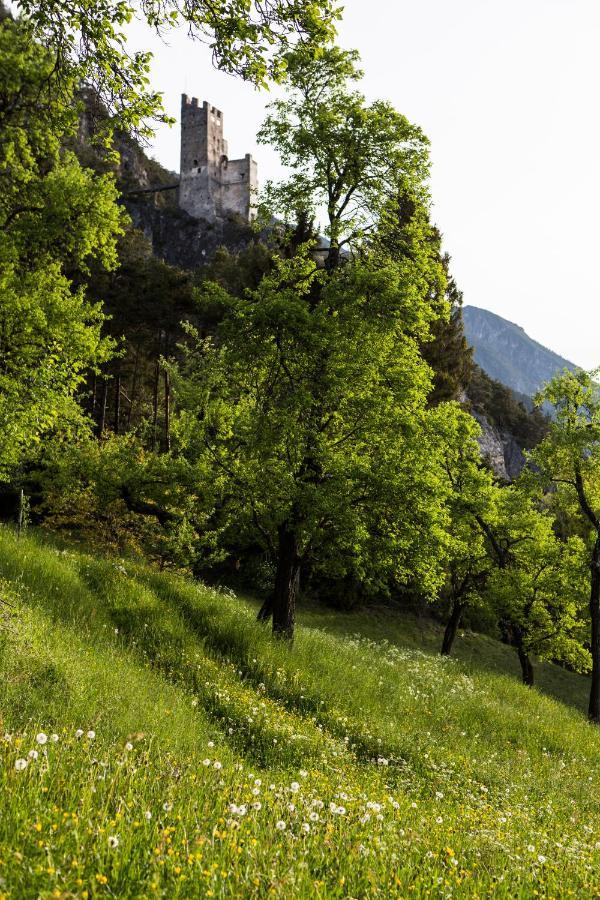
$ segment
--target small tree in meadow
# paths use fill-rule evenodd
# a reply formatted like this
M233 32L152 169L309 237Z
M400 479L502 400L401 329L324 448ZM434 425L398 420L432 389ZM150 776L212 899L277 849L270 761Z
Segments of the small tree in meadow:
M542 491L552 490L552 503L577 522L586 542L589 579L589 608L591 623L590 647L592 660L592 675L588 713L591 720L600 724L600 395L594 374L579 370L574 372L566 371L552 379L536 399L540 404L547 400L555 406L555 414L548 435L530 454L533 467L531 478Z

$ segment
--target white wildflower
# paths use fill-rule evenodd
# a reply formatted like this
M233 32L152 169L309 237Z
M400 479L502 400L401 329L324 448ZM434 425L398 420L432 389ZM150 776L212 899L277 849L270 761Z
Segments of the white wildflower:
M286 830L286 824L284 821L280 820L276 823L276 829L282 831Z
M108 844L111 849L116 849L119 845L119 839L116 835L112 835L108 837Z
M38 751L34 749L31 749L28 754L29 758L33 760L37 760L39 755Z
M94 730L89 730L86 735L89 740L91 740L95 739L96 734Z
M15 761L15 769L18 771L22 771L27 768L28 763L27 759L20 758Z
M45 733L41 732L36 735L36 742L40 745L44 745L47 743L48 739L47 735Z

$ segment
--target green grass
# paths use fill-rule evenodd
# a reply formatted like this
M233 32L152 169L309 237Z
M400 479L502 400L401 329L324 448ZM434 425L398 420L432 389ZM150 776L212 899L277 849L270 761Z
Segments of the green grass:
M496 642L467 633L459 641L457 659L443 660L436 654L440 635L436 625L383 610L346 615L314 609L304 611L292 650L255 623L253 604L129 560L98 559L78 550L59 550L34 535L21 539L0 530L0 591L14 607L14 619L3 635L0 660L0 897L278 897L573 896L600 897L600 734L582 715L586 681L549 665L539 669L540 688L565 702L519 685L511 651ZM38 733L58 738L36 743Z

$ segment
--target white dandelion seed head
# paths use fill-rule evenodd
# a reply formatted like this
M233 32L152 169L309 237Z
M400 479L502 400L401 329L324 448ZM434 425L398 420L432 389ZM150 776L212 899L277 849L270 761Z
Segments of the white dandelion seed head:
M252 803L252 809L259 812L262 807L262 805L260 801L256 801Z
M133 749L133 745L131 742L127 742L125 745L125 750L128 751L132 751Z
M315 822L319 820L319 814L315 811L314 811L309 814L309 819L314 822Z
M173 808L172 803L166 802L164 803L163 804L163 810L166 812L170 812L172 809Z
M301 827L302 832L306 833L307 835L310 831L310 825L308 822L304 822Z
M214 746L214 742L212 741L208 741L208 745L207 743L208 748L213 748Z
M112 835L108 837L108 844L111 849L116 849L119 845L119 839L116 835Z
M59 735L55 733L54 733L50 735L50 741L53 743L57 743L59 740Z
M146 811L144 814L144 818L148 821L150 821L152 818L152 812L150 811Z
M290 786L290 790L294 793L298 792L300 788L299 782L293 781Z
M546 863L547 859L543 854L539 854L537 858L539 863L542 864Z
M283 820L279 820L276 824L276 829L282 831L286 830L286 824Z
M37 760L39 756L39 754L37 750L33 749L29 751L28 756L29 758L33 760Z
M23 758L20 758L15 761L15 769L18 771L22 771L26 769L28 764L28 760Z
M528 845L527 849L529 853L534 853L535 851L535 846L530 844L531 845Z
M207 767L211 765L211 760L207 758L203 760L203 764L206 768Z
M77 738L81 738L82 737L84 733L82 729L77 729L75 733L75 737Z
M222 768L222 764L220 761L216 760L213 764L213 768L217 770L219 770Z
M41 732L36 735L36 742L40 745L44 745L48 742L48 737L45 733Z
M86 735L89 740L93 740L95 738L96 734L94 730L89 730Z

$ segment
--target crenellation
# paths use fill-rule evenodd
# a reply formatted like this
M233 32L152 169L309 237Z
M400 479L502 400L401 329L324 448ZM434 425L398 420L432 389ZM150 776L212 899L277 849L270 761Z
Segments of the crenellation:
M242 159L228 160L228 145L223 135L223 112L205 101L199 106L198 99L182 94L181 113L181 151L179 205L193 216L211 221L233 216L239 217L250 223L256 216L255 196L258 185L257 164L249 153Z

